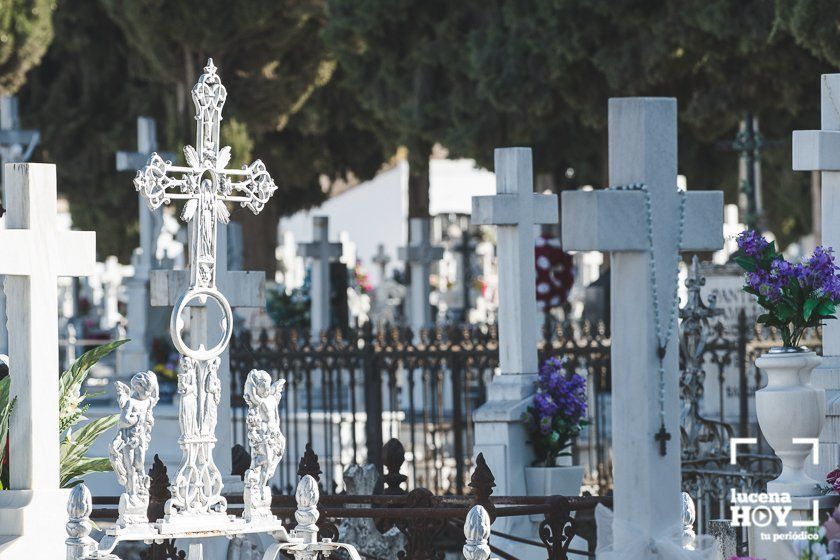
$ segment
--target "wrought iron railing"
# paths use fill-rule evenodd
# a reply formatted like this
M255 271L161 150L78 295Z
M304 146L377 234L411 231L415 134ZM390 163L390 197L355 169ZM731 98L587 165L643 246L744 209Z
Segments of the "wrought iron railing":
M324 485L341 487L341 474L348 465L365 461L380 466L383 441L394 437L406 442L408 476L412 485L428 487L438 493L463 494L473 454L473 412L486 400L486 389L498 366L498 339L494 325L446 326L422 332L418 341L408 329L384 328L374 332L370 326L342 332L332 331L313 342L305 332L280 329L260 332L256 337L249 331L238 332L231 344L232 400L236 442L245 445L244 407L242 392L247 373L253 368L265 369L275 378L283 377L288 381L281 411L290 453L301 453L306 442L313 442L323 451ZM541 358L552 355L567 356L571 365L589 373L594 426L578 443L578 451L598 475L597 487L608 488L610 476L607 411L609 400L609 338L603 325L564 323L551 330L549 340L540 347ZM291 464L279 467L280 487L289 491L296 480ZM382 419L368 423L367 418Z

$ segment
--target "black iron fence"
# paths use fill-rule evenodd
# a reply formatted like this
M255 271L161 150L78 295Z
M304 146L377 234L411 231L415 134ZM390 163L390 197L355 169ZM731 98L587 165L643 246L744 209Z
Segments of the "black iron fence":
M247 373L254 368L267 370L273 377L288 380L281 410L290 455L302 453L307 441L323 451L324 485L341 488L341 474L348 465L367 461L381 467L382 442L393 437L407 443L407 473L411 484L432 489L436 493L463 494L473 457L473 413L486 399L487 386L498 369L498 338L494 325L464 325L435 328L414 337L409 329L383 328L375 332L368 326L355 330L326 332L318 341L312 341L306 332L279 329L256 334L242 330L232 340L230 353L232 386L231 390L236 442L245 445L245 409L242 393ZM609 487L609 337L604 326L585 323L563 323L549 330L540 350L541 359L553 355L568 357L570 365L589 376L593 427L578 443L580 458L598 478L594 483L603 488ZM291 464L286 463L279 475L281 487L289 491L297 478Z

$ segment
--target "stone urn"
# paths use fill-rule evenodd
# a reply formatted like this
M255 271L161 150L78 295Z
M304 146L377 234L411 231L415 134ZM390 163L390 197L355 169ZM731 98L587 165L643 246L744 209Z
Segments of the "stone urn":
M822 360L816 353L805 348L774 348L756 360L756 364L767 376L767 385L756 393L756 410L759 424L764 436L782 462L783 468L779 477L768 483L768 492L786 492L793 496L811 496L817 493L817 482L804 473L805 460L813 449L812 445L792 442L797 438L818 439L824 423L826 410L825 391L811 386L811 372Z
M539 467L531 466L525 468L526 490L528 496L551 496L555 495L568 496L579 496L584 474L584 466L572 466L572 458L567 456L557 458L554 467ZM545 517L541 515L530 516L532 521L539 522Z

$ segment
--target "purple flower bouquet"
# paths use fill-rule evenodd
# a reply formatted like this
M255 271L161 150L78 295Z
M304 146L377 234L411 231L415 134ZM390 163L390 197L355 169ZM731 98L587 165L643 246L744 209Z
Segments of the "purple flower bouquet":
M797 348L804 333L808 328L819 326L824 319L834 319L835 308L840 301L840 281L831 248L817 247L810 259L801 263L792 264L776 251L775 243L769 242L755 231L747 230L738 235L737 242L739 249L734 256L734 261L746 271L744 291L757 296L758 303L767 311L756 319L758 323L778 328L785 347Z
M547 360L541 367L536 385L537 389L532 404L523 415L523 421L537 456L536 466L554 466L557 457L572 455L567 449L588 422L585 417L587 411L586 390L586 381L584 377L567 369L567 360L554 357Z

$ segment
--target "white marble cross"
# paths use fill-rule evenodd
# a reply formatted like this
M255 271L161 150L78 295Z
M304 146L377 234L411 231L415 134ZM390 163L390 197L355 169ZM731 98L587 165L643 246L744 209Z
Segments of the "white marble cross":
M534 194L531 148L504 148L495 150L495 170L498 195L474 197L471 222L476 225L497 225L497 249L499 296L499 309L498 322L500 345L500 368L502 375L525 375L537 373L537 313L535 279L535 225L556 223L558 219L558 204L556 195ZM522 398L532 393L532 378L523 384Z
M653 220L653 251L658 294L652 299L644 192L636 191L567 191L562 194L562 233L564 249L580 251L597 250L611 253L611 312L613 392L612 417L615 493L615 551L631 540L664 537L667 530L680 522L681 484L679 442L678 336L671 335L665 354L664 422L666 431L674 436L664 457L659 448L666 441L654 439L660 428L658 335L653 310L657 299L663 328L667 330L677 278L676 263L681 197L677 189L677 102L670 98L625 98L609 100L609 178L611 186L645 185L649 189ZM723 194L716 192L686 192L682 251L709 251L722 247ZM622 531L629 526L638 534L629 535Z
M6 164L3 172L8 201L6 230L0 231L0 273L4 274L9 316L9 349L12 397L17 397L17 404L11 420L10 445L13 450L10 460L10 483L13 490L56 491L59 487L58 386L59 358L58 353L57 276L88 276L95 273L95 232L59 231L56 226L57 199L55 166L50 164Z
M398 249L399 258L410 265L409 320L415 339L419 340L421 330L432 326L433 322L429 298L431 290L430 283L431 265L442 258L444 251L442 247L432 245L430 241L430 232L431 220L427 218L411 218L409 223L410 231L410 245Z
M793 169L799 171L821 171L821 238L824 245L840 251L840 223L837 219L840 211L840 74L823 74L821 78L821 130L793 131L793 150L792 161ZM822 330L823 348L823 362L814 372L812 383L816 386L827 390L828 417L837 418L836 404L840 401L840 321L826 321ZM840 440L840 429L835 422L826 422L820 437L820 466L813 467L810 458L806 463L810 475L823 480L826 473L834 468L839 460L837 444Z
M379 281L380 285L387 277L387 266L390 262L391 258L386 252L384 244L378 243L377 250L371 261L379 267L379 272L380 276Z
M330 262L342 256L342 243L329 242L329 218L325 216L313 216L313 225L312 242L299 244L300 256L312 258L310 298L310 311L311 335L313 339L317 339L323 330L330 328L331 311L330 298L331 289L330 284Z
M558 204L557 195L535 194L530 148L515 147L495 149L496 196L473 197L471 221L472 225L496 225L499 299L498 319L500 363L500 375L495 378L488 388L488 401L475 412L475 453L482 452L494 469L498 493L506 495L526 495L525 467L532 464L535 457L520 417L531 403L538 366L537 349L537 316L535 266L535 228L540 224L556 223L558 219ZM533 534L534 528L527 517L500 520L500 531L524 537ZM505 540L504 548L519 557L529 557L528 546Z
M145 206L142 194L138 194L138 201L140 232L140 245L142 252L139 256L141 267L139 273L146 273L157 264L157 244L163 225L163 211L162 207L150 212ZM116 170L121 171L130 171L135 172L144 167L149 157L157 151L156 125L154 118L142 116L137 118L137 151L117 151L116 156ZM163 152L160 156L166 160L174 160L174 154Z

